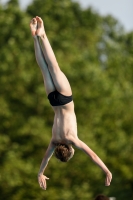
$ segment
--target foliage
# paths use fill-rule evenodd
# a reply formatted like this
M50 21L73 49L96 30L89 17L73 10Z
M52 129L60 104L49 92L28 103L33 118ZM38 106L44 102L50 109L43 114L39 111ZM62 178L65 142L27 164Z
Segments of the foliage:
M133 144L133 127L132 123L133 119L133 81L132 77L133 71L132 67L133 63L132 53L133 49L133 32L126 33L118 21L111 16L102 17L91 8L81 9L78 3L75 3L70 0L34 0L25 12L21 10L17 0L11 0L4 6L0 5L0 19L1 33L0 42L1 46L0 53L0 72L1 76L0 81L0 102L1 106L0 111L0 152L1 156L0 163L0 187L1 199L19 200L24 199L28 200L33 199L61 200L69 199L73 200L78 199L92 199L99 193L104 193L109 196L116 196L119 200L132 199L133 177L132 170L133 160L132 156ZM29 23L32 17L37 16L41 16L44 20L46 31L62 70L65 72L72 86L75 105L75 109L77 116L79 137L89 145L102 159L113 173L113 180L110 187L104 187L104 175L100 169L88 158L81 152L77 150L73 159L66 164L59 162L53 157L50 161L46 171L46 175L51 178L48 182L48 188L45 192L40 189L37 182L37 175L44 152L48 145L51 135L51 129L53 121L53 112L49 105L44 89L42 76L36 63L34 54L33 43L29 28Z

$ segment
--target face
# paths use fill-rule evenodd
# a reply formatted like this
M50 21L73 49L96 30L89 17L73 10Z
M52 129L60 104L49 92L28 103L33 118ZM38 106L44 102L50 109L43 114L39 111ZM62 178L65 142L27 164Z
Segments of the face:
M72 151L73 156L75 151L74 149L75 148L71 147Z
M72 152L70 157L69 160L73 157L75 151L73 147L71 147L71 150Z

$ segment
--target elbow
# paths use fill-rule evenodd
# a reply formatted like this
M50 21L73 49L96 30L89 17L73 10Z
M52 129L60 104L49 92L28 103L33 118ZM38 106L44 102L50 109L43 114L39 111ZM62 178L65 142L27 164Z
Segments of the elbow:
M48 67L51 74L56 74L60 72L61 71L57 62L55 61L56 62L51 62L51 60L48 64Z
M97 155L93 152L90 157L91 157L92 160L95 161L97 160Z

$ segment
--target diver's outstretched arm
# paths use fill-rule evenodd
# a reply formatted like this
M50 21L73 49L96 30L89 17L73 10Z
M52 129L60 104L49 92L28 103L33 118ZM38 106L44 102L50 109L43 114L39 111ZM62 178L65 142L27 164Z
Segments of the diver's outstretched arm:
M46 190L46 180L49 179L49 178L44 175L43 174L47 166L50 159L53 154L55 149L55 146L51 141L46 152L42 161L39 172L38 173L38 180L39 184L42 189Z
M75 139L73 142L76 147L84 151L93 161L94 162L103 170L106 175L105 184L107 186L109 186L111 182L112 178L112 175L108 168L106 166L103 162L96 154L96 153L93 152L85 143L78 139Z

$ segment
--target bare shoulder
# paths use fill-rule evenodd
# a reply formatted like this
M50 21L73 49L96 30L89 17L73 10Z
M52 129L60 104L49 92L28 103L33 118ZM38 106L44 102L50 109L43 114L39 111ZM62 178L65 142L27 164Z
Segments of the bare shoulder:
M74 137L73 140L73 145L78 148L82 150L90 149L84 142L77 137Z
M49 146L54 147L55 147L57 142L56 141L53 136L49 144Z
M77 135L78 134L73 134L69 136L69 140L71 141L72 145L75 145L73 146L78 147L80 142L80 140Z

